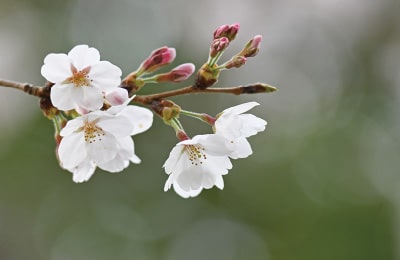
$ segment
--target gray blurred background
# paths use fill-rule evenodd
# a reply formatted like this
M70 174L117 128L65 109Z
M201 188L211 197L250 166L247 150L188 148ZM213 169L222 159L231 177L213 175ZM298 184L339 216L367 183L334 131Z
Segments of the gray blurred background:
M98 48L103 58L119 66L125 75L134 70L153 49L166 45L177 48L177 59L170 68L184 62L193 62L198 68L206 61L213 30L219 25L240 22L241 31L221 60L226 60L256 34L263 34L262 50L242 68L222 73L218 86L225 87L261 81L277 86L277 93L253 96L201 95L180 97L172 99L187 110L215 114L230 106L253 100L262 103L251 112L268 121L267 131L250 138L255 153L249 158L234 161L234 167L225 178L225 190L206 190L197 198L184 200L172 191L164 193L163 186L167 177L161 167L176 142L173 131L157 119L150 131L135 137L137 155L143 159L141 165L132 165L120 174L97 172L88 183L74 184L70 174L59 167L54 154L53 125L40 112L37 99L12 89L0 88L0 259L102 260L107 259L268 259L275 260L400 259L400 122L398 112L400 108L400 2L396 0L319 0L175 1L37 0L0 0L0 78L43 85L40 69L44 56L51 52L67 52L77 44L86 44ZM206 133L210 130L195 120L182 120L190 135ZM150 86L141 93L151 93L175 88L182 85Z

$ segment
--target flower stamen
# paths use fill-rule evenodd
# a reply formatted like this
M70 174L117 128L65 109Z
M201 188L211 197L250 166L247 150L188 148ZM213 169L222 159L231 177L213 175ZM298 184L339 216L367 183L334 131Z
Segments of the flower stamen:
M203 160L206 160L207 158L204 147L198 144L194 145L185 145L185 151L187 154L191 163L192 164L196 166L203 163Z
M84 131L84 139L86 143L93 143L97 141L101 141L103 136L105 135L104 131L99 127L96 125L97 121L98 120L95 120L91 122L87 121L85 123L82 130Z
M89 78L89 75L88 75L91 69L91 67L89 66L83 69L78 71L76 67L75 66L71 64L71 68L72 76L66 79L63 83L64 84L69 84L71 83L75 85L75 87L90 86L92 81L94 81Z

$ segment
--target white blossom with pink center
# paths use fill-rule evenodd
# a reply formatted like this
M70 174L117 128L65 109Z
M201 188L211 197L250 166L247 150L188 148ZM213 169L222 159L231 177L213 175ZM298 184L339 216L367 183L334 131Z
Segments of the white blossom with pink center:
M59 160L62 167L73 173L73 180L76 182L83 182L89 180L97 167L110 172L120 172L128 166L129 162L136 163L140 163L140 159L136 156L134 148L134 143L131 136L146 131L152 125L153 117L152 112L145 108L123 104L108 111L97 111L86 114L69 121L60 133L62 139L58 149Z
M100 55L97 49L88 47L87 45L76 45L68 54L58 53L52 53L47 55L44 60L44 64L41 69L41 74L50 82L55 84L51 88L50 98L53 105L57 108L65 111L77 108L84 110L93 111L99 109L103 106L104 93L108 92L115 88L120 84L122 72L118 67L107 61L100 61Z
M223 190L224 184L222 176L227 174L232 165L228 156L232 152L230 142L223 137L213 134L197 135L191 139L185 140L178 143L171 151L169 157L164 164L165 171L169 176L165 184L164 191L169 190L172 186L177 194L184 198L193 197L197 196L203 189L211 189L214 185Z

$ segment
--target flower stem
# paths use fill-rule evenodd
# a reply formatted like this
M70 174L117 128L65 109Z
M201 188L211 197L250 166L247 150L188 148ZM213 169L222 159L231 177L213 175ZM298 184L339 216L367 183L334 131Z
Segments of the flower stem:
M174 128L176 135L176 137L181 141L189 139L189 137L184 130L183 127L180 122L176 117L172 118L167 122Z
M213 117L205 113L198 113L190 111L182 110L181 109L181 114L194 118L198 119L212 126L214 125L216 119Z

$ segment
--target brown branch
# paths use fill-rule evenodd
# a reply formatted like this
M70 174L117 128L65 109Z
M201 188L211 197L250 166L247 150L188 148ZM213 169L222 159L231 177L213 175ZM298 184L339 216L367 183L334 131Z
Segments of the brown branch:
M35 86L29 83L23 83L12 81L1 79L0 80L0 86L12 88L20 90L30 95L36 96L39 97L49 97L50 95L50 88L49 86L41 87Z
M196 93L225 93L237 95L243 94L247 94L264 93L273 92L277 90L276 88L267 84L261 83L257 83L244 86L239 86L227 88L207 88L203 89L201 88L197 88L194 86L190 86L175 90L168 91L154 94L144 95L137 95L133 101L146 105L150 104L154 100L156 100L170 97L189 94Z
M267 84L261 83L256 83L248 85L232 87L228 88L198 88L193 85L178 89L164 92L146 95L137 95L133 101L139 103L146 105L150 105L154 100L158 100L170 97L190 94L195 93L224 93L238 95L243 94L247 94L264 93L273 92L277 90L276 88ZM0 79L0 86L18 89L30 95L36 96L40 98L49 99L50 95L50 88L53 83L47 83L44 87L40 87L27 83L23 83L12 81Z

